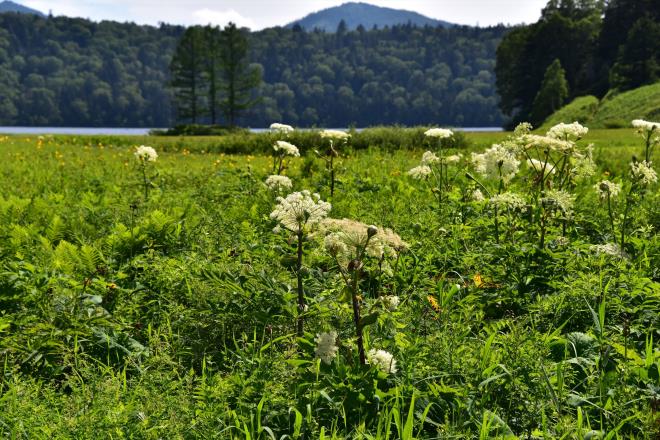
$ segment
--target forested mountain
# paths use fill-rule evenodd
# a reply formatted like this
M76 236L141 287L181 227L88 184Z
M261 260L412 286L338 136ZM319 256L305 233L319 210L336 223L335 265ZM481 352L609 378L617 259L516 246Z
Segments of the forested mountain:
M494 86L495 51L507 28L502 26L489 28L455 27L447 28L403 25L374 30L339 31L335 33L307 32L299 28L273 28L249 34L250 60L262 70L261 102L238 123L261 128L275 121L283 121L300 126L361 126L386 123L463 125L468 126L499 125L502 121ZM21 14L0 14L0 125L125 126L170 126L174 121L169 84L169 64L184 27L164 25L155 27L105 21L100 23L64 17L44 18Z
M328 8L311 14L286 26L289 27L298 25L307 30L319 29L328 32L335 32L343 20L346 30L356 30L360 25L367 29L378 27L392 26L410 23L417 26L442 26L447 27L453 24L430 18L415 12L376 6L360 2L349 2L336 7Z
M0 2L0 13L12 12L17 13L21 13L32 14L40 16L44 16L46 15L37 10L30 8L24 6L8 0Z

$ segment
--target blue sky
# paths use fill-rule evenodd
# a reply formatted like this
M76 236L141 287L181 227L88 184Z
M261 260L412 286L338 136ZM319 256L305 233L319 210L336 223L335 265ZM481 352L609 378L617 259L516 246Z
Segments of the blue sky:
M255 30L278 25L282 25L315 11L343 3L348 0L190 0L186 1L156 0L16 0L19 2L47 13L51 10L54 15L66 15L100 20L105 19L123 21L132 21L145 24L157 24L161 22L176 24L217 24L222 25L232 21ZM412 10L431 17L461 24L480 25L529 23L537 20L547 0L363 0L369 3L388 7Z

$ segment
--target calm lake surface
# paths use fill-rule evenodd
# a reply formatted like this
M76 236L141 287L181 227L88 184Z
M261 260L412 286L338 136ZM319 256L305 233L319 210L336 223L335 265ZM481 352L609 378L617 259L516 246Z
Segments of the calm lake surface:
M58 134L63 135L130 135L141 136L148 135L151 128L87 128L65 127L0 127L0 134L25 135L54 135ZM502 131L502 127L463 127L461 128L455 128L456 130L472 132L498 132ZM255 133L261 133L270 130L266 128L255 128L250 130ZM357 129L358 132L364 129ZM301 129L305 131L311 129Z

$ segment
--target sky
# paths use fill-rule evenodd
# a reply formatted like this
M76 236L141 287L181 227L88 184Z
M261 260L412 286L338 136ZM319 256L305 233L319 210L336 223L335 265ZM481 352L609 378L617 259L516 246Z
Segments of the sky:
M161 22L186 25L197 24L212 24L223 25L230 21L255 30L287 24L308 14L326 8L340 5L348 0L163 0L16 0L18 2L46 13L87 18L98 21L103 20L130 21L142 24L151 24L156 25ZM368 3L386 7L411 10L435 18L459 24L476 25L514 24L535 22L540 16L541 10L548 0L362 0Z

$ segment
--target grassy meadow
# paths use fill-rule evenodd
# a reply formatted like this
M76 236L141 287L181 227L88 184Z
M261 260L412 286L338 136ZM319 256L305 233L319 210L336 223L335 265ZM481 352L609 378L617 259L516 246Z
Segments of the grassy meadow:
M308 190L332 205L327 217L352 221L312 224L319 212L298 218L300 231L290 230L271 216L278 204L277 193L263 184L279 164L272 156L273 134L212 138L37 136L0 136L0 362L0 433L7 438L93 438L408 439L417 438L652 439L660 437L660 195L648 172L631 175L631 157L645 158L644 140L632 129L592 130L581 140L559 144L518 133L466 133L438 142L417 130L380 128L357 134L345 144L334 140L335 193L330 195L329 141L314 134L293 134L287 139L300 148L300 157L285 157L281 169L294 185L279 194ZM497 142L510 146L493 175L491 155L478 156ZM137 145L153 146L159 156L154 162L135 158ZM532 157L546 162L540 169L526 163ZM368 354L366 365L360 357L361 345ZM602 180L615 185L603 193ZM589 162L589 143L593 143L593 163Z

